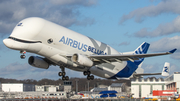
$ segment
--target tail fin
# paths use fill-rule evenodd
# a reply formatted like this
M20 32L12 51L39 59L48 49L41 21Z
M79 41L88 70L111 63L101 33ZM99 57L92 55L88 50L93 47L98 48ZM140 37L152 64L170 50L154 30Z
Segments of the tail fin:
M169 66L170 68L170 63L166 62L165 62L162 72L163 73L160 75L164 76L169 76L169 68L170 70Z
M149 48L150 44L146 42L143 42L134 52L134 54L146 54ZM139 58L139 60L135 60L134 63L137 65L141 64L143 62L144 58Z

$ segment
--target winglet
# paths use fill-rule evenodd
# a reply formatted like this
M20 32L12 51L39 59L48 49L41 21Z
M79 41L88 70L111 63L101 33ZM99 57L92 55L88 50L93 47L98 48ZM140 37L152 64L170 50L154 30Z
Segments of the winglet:
M177 49L176 48L170 51L168 52L170 53L174 53Z

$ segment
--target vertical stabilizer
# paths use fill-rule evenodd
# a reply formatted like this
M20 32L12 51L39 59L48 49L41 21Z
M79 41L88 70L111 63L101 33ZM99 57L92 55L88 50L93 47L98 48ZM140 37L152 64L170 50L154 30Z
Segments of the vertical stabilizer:
M134 52L134 54L146 54L149 48L150 44L146 42L143 42ZM136 60L133 62L137 65L139 65L143 62L144 58L139 58L139 60Z
M162 72L162 74L160 75L165 76L169 76L169 73L170 69L169 71L170 67L170 63L166 62L165 62Z

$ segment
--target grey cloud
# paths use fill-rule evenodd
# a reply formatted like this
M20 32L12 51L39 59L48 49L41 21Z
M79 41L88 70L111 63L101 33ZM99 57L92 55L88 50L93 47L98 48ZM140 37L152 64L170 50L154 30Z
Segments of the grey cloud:
M95 21L91 18L86 17L82 15L81 14L78 9L78 8L83 7L88 7L92 6L96 4L96 0L90 1L92 0L45 0L47 1L41 0L2 0L0 4L0 28L0 33L9 34L12 30L15 25L21 20L28 17L41 17L56 23L66 27L68 27L74 24L82 26L90 25ZM81 18L81 19L78 18L82 17Z
M117 46L125 46L130 44L130 42L120 42L122 43L117 44L119 43L113 43L110 45Z
M79 5L90 6L96 4L96 0L52 0L50 1L54 4L61 5Z
M46 77L47 78L52 76L56 76L55 74L56 72L56 75L58 70L54 68L51 68L47 70L46 69L42 69L33 67L26 63L25 64L21 64L17 62L16 63L12 63L7 66L3 68L0 68L0 76L3 77L8 78L23 79L41 79Z
M143 68L145 73L159 73L157 72L161 73L164 65L164 63L159 64L161 63L156 63L154 64L149 65L147 64L143 64L142 67ZM175 72L176 71L180 71L180 67L176 65L169 62L170 64L170 73L168 74L171 74ZM156 70L156 72L153 71Z
M137 9L133 11L126 15L123 15L120 20L119 24L121 24L126 21L132 18L135 18L136 23L137 22L141 22L147 17L153 17L159 15L163 13L173 13L180 14L180 1L178 0L161 0L163 1L158 4L159 5L154 5L150 6Z
M6 50L7 48L4 44L0 44L0 51L4 52L8 51Z
M42 69L36 68L35 70L31 71L29 72L31 73L24 74L20 76L17 77L17 79L32 79L39 80L44 78L55 79L56 79L56 80L60 78L60 79L62 78L58 76L58 71L62 71L59 69L60 68L56 66L55 68L55 66L51 66L49 69L45 70L46 69ZM81 77L79 78L85 77L82 72L79 72L71 70L66 68L65 71L66 71L66 75L70 77L70 78L73 77Z
M171 64L170 62L170 74L171 74L177 71L180 71L180 67L174 64Z
M0 68L0 76L6 78L24 79L32 79L39 80L44 78L55 79L62 78L58 76L58 72L61 71L59 67L57 66L50 66L49 69L44 69L33 67L28 64L27 63L23 64L16 62L14 63L12 63L5 67L4 68ZM84 77L83 73L81 72L77 72L66 68L66 75L70 77Z
M145 73L153 73L155 69L157 72L161 72L163 67L163 65L159 63L154 63L156 64L149 64L151 65L145 64L143 64L142 67L143 68Z
M178 48L176 49L180 49L180 44L179 46L180 40L180 36L173 36L175 37L168 38L168 37L160 39L161 40L156 41L151 43L150 48L151 51L156 52L167 51L171 49Z
M127 45L131 44L128 42L123 42L119 44L118 45L118 46Z
M154 0L149 0L150 2L154 2Z
M3 45L1 43L0 46L0 50L2 50Z
M180 55L179 57L180 51L180 44L179 46L180 40L180 36L173 36L175 37L168 38L164 38L162 39L151 43L150 48L151 51L156 52L162 52L169 51L175 48L177 48L177 51L172 55L170 56L175 59L180 59Z
M30 66L28 63L23 64L16 62L14 63L12 63L7 66L3 68L0 68L0 76L3 77L23 77L29 74L30 73L31 77L33 73L40 73L44 71L46 69L41 69Z
M91 25L95 23L95 19L90 18L86 18L81 21L78 21L76 25L84 26Z
M58 76L58 71L60 71L59 67L55 66L57 67L50 67L50 68L46 70L42 70L41 68L41 72L37 72L35 71L25 75L17 77L19 78L17 79L32 79L39 80L44 78L55 79L56 79L56 80L60 78L60 79L62 78ZM79 78L85 77L82 72L79 72L71 70L66 68L65 71L66 71L66 75L70 77L70 78L73 77L81 77Z
M171 22L169 23L159 25L156 29L152 31L148 31L148 28L144 28L139 31L133 34L137 37L153 37L167 35L175 33L179 33L180 31L180 27L179 29L180 23L180 16L179 16Z
M170 58L176 59L180 59L180 54L179 50L170 56L172 57Z
M49 70L44 70L40 69L43 71L39 72L31 72L26 74L22 76L18 76L17 79L32 79L39 80L45 78L54 79L58 79L58 73L56 69L54 70L53 71L48 69Z
M27 64L13 63L11 64L10 64L7 66L3 68L0 68L0 75L3 76L14 75L17 74L15 75L20 74L21 74L25 73L28 69L29 68L28 64Z

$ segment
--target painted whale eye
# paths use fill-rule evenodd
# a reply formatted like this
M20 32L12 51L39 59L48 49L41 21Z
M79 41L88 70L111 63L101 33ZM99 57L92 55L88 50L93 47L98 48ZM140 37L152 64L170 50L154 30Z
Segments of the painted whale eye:
M50 44L53 42L53 39L51 38L46 41Z

